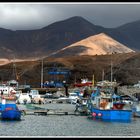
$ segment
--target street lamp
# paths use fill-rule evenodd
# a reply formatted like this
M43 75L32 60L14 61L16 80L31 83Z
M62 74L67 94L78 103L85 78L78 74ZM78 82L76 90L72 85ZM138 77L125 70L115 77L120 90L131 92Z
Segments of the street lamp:
M63 81L64 89L65 87L65 93L67 97L68 95L68 86L69 86L66 81Z

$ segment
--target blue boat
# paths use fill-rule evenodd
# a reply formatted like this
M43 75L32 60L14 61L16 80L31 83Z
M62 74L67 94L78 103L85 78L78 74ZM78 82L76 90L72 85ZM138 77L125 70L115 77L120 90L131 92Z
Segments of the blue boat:
M121 109L117 110L112 110L114 109L107 110L103 110L96 108L93 107L92 110L92 116L97 119L100 119L112 121L128 121L128 123L131 119L132 115L132 111L130 110L119 110Z
M131 121L132 115L132 110L130 105L130 108L128 104L126 104L120 100L119 96L115 95L116 94L104 93L100 92L100 88L97 88L96 92L92 94L91 98L88 101L87 105L91 115L92 115L93 118L98 119L106 120L111 121Z
M21 118L21 114L22 112L17 108L16 104L12 103L10 104L3 104L5 105L1 104L1 111L0 109L1 113L1 119L4 120L20 120Z

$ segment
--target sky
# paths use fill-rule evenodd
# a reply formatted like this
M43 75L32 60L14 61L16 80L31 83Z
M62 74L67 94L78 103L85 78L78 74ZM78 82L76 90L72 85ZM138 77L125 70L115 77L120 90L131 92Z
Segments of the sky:
M108 3L85 3L23 3L19 2L21 3L0 3L0 28L4 28L14 30L26 30L39 29L44 27L54 22L64 20L74 16L81 16L92 23L96 25L100 25L104 27L110 28L114 28L124 24L138 20L140 20L140 3Z

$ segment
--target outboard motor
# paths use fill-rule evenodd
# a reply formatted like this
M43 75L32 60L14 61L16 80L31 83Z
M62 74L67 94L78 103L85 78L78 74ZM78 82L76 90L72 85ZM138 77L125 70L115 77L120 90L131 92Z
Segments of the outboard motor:
M23 101L25 106L26 103L27 105L27 100L25 98Z

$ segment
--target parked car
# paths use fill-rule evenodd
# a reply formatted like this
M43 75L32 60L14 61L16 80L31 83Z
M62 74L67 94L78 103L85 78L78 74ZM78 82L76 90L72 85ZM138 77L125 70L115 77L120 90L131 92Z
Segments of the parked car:
M68 103L75 104L77 103L77 101L79 98L77 94L77 93L72 92L74 93L69 93L68 102Z
M64 94L60 91L56 91L58 92L53 93L53 98L56 98L57 99L61 97L64 97Z
M53 94L49 92L48 92L42 97L47 98L52 98L53 96Z
M37 90L31 90L29 94L29 97L30 95L31 99L34 99L36 97L40 98L39 91Z

